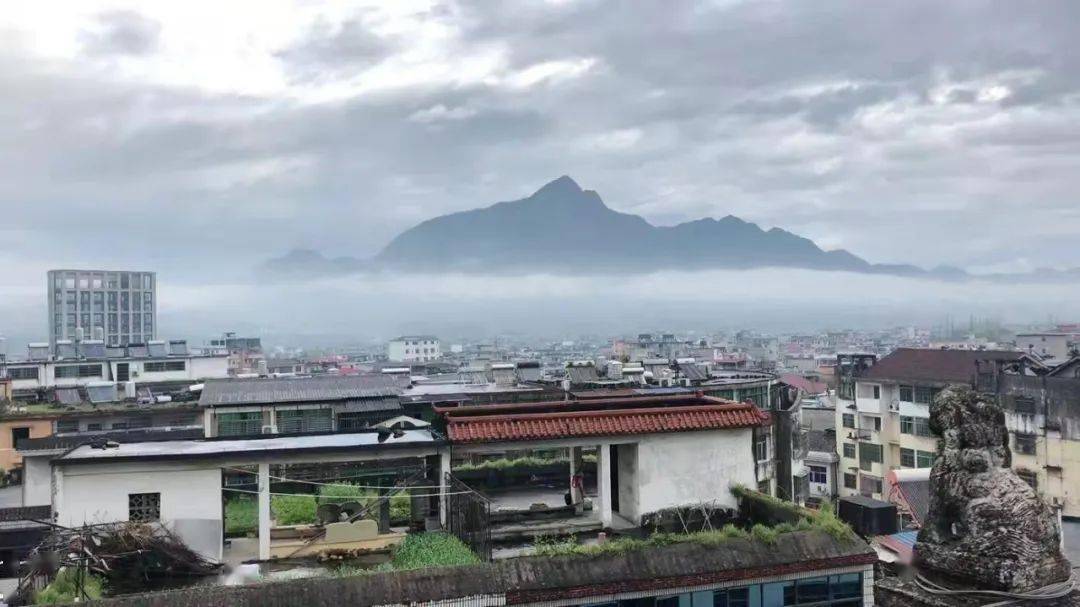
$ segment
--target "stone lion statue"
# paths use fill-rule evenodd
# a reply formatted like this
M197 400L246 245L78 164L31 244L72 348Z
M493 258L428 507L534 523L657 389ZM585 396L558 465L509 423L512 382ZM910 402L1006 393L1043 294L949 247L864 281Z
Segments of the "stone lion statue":
M1004 413L997 404L982 399L971 388L955 387L942 392L930 407L930 428L939 438L937 457L930 476L930 504L926 523L919 533L915 547L915 564L924 572L986 589L1013 591L1024 591L1069 579L1071 566L1061 553L1060 534L1056 516L1031 487L1010 469L1011 455Z

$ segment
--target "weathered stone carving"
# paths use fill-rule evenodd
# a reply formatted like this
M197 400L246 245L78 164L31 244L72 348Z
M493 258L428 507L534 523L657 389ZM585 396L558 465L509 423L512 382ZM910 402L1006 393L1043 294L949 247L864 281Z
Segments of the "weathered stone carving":
M1033 589L1070 578L1070 565L1060 551L1060 533L1055 515L1030 486L1010 469L1011 455L1004 413L996 404L982 399L972 389L957 387L942 392L930 407L930 428L940 438L936 460L931 472L931 500L926 524L919 533L915 549L915 562L924 573L935 574L985 589L1020 591Z

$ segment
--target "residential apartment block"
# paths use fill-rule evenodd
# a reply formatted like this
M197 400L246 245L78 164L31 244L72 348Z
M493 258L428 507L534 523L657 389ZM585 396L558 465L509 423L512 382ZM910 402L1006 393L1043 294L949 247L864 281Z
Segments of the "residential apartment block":
M412 336L402 336L388 342L387 353L388 359L392 361L409 362L426 362L441 359L440 341L437 337L428 335L414 335Z
M157 313L156 274L152 272L89 270L51 270L47 275L49 334L49 347L55 352L58 343L88 340L100 340L111 345L124 345L155 340L157 333Z
M933 465L938 440L931 435L929 424L929 405L942 390L951 385L974 386L980 361L1015 361L1024 356L1022 352L918 349L902 348L879 360L871 355L838 355L838 383L836 408L837 448L840 459L840 495L862 495L889 500L884 481L889 471L910 468L927 468Z

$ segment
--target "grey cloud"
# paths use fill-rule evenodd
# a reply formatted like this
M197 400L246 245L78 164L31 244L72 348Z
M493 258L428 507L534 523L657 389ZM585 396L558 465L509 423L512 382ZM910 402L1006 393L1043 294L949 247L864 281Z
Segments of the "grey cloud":
M162 25L158 22L133 11L110 11L99 15L93 28L82 32L81 39L84 51L91 55L148 55L157 49Z
M353 75L364 69L376 64L391 54L396 45L395 41L378 36L363 22L362 15L337 26L320 20L293 45L279 51L276 55L284 64L290 75L298 82L332 80Z
M432 216L523 196L550 178L566 173L601 194L609 206L667 223L730 213L842 246L873 261L965 265L1042 254L1079 266L1051 235L1080 217L1030 214L1035 202L1048 213L1075 205L1076 118L1080 112L1080 57L1071 52L1080 22L1076 3L950 2L919 1L879 4L847 1L635 6L600 0L565 3L510 3L493 1L440 4L428 16L459 32L445 52L460 55L479 48L506 48L511 72L549 61L593 58L596 67L576 80L515 90L491 82L421 86L316 105L120 81L74 64L66 73L14 53L0 56L0 136L12 144L0 150L0 201L9 229L56 241L57 261L77 260L89 249L122 261L138 255L193 281L204 280L213 260L227 259L234 274L294 247L316 248L329 255L369 256L401 230ZM407 40L377 36L367 13L359 13L342 26L318 25L276 55L294 83L303 86L352 78L410 48ZM152 52L155 47L114 34L139 20L130 16L101 20L85 43L102 53ZM1013 93L999 102L978 102L979 82L1009 81ZM642 137L623 148L600 149L588 142L631 129ZM464 109L456 120L409 119L438 106ZM944 82L954 86L947 103L937 105L929 93ZM919 234L918 247L899 235ZM1029 234L1016 239L1017 224Z

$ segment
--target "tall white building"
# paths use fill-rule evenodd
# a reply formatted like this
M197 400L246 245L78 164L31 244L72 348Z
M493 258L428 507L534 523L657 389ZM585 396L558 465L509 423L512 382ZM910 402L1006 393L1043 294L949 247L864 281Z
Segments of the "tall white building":
M152 272L89 270L53 270L48 272L47 281L49 320L49 343L54 352L58 341L82 339L87 340L101 340L110 345L126 345L130 343L144 343L157 338L157 319L156 274Z
M387 353L388 359L392 361L411 362L426 362L441 359L440 341L437 337L429 335L414 335L412 336L402 336L388 342Z

